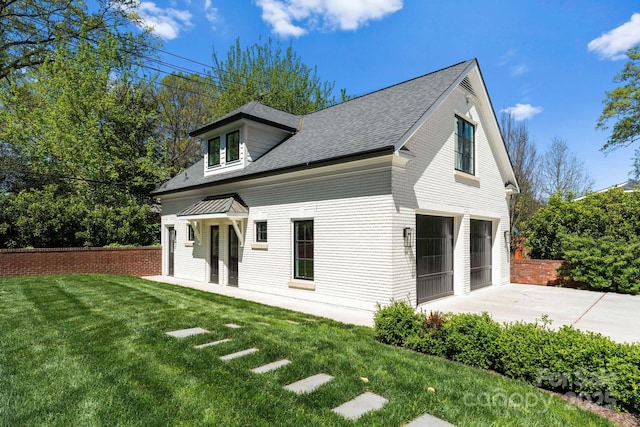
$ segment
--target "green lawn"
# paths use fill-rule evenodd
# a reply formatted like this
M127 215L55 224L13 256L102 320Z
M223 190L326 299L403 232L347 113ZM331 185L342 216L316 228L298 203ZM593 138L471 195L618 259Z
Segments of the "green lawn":
M513 425L562 426L612 425L607 421L527 385L477 369L381 344L372 339L372 329L347 325L302 314L189 289L122 276L79 275L0 279L0 426L33 425L136 425L303 426L402 425L426 412L461 426ZM331 409L367 391L376 393L390 400L383 409L366 415L354 422L332 413ZM310 395L298 395L284 390L282 386L322 371L336 378ZM180 339L168 337L166 331L200 326L211 333ZM251 368L287 357L292 363L267 374L252 374ZM257 353L223 363L219 356L251 347L260 348ZM232 338L231 342L198 350L192 346L224 338ZM242 329L229 329L223 325L231 322L243 325ZM285 320L301 322L298 326Z

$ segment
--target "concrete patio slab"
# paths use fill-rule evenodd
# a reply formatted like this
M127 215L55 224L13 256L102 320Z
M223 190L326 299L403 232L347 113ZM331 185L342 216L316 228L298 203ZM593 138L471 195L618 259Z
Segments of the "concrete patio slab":
M575 326L580 329L596 332L610 337L616 341L621 342L639 342L640 340L640 308L640 295L626 295L610 293L603 293L601 299L579 319L575 322Z
M429 414L425 414L420 417L414 420L404 427L454 427L454 425L443 420L439 418L433 416Z
M257 348L252 348L233 353L226 355L220 357L221 360L226 361L242 357L256 352L259 351Z
M369 412L381 409L388 401L387 399L374 393L366 392L353 399L333 409L332 411L348 419L354 420Z
M322 385L332 380L335 377L322 373L320 373L290 384L285 386L284 388L290 391L292 391L298 394L304 394L312 392Z
M195 328L191 328L178 330L167 332L166 333L167 335L178 338L183 338L195 335L202 334L210 332L209 331L202 328L196 327Z
M199 349L205 348L207 347L214 346L228 342L232 341L230 340L232 339L223 339L221 340L220 340L203 344L194 346L194 348Z
M274 362L257 367L251 370L252 372L257 373L264 373L272 371L277 369L290 363L290 361L286 359L282 359Z
M570 325L585 331L598 332L619 342L633 342L640 341L640 329L634 326L640 324L640 296L624 295L565 288L517 284L511 284L500 286L493 286L471 292L469 295L448 297L423 304L417 308L425 312L434 311L462 313L480 313L486 311L498 322L513 322L518 321L533 322L547 314L552 321L550 328L557 329L563 325Z

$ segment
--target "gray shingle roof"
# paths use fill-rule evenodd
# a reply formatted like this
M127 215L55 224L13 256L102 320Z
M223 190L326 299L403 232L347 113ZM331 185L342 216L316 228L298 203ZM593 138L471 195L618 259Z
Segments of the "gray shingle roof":
M258 115L263 119L268 116L270 121L292 125L295 120L298 131L292 136L243 169L204 177L203 159L153 191L155 195L232 180L243 179L255 175L274 173L286 169L311 165L341 159L345 161L356 156L376 153L393 152L394 146L444 93L450 88L475 60L469 60L429 74L335 105L301 117L288 114L253 101L191 135L200 135L219 126L223 121L241 114Z
M218 127L230 122L235 121L241 118L246 118L259 121L287 129L293 130L297 129L300 120L299 116L267 106L256 101L252 101L239 108L223 116L211 123L190 133L192 137L198 136Z

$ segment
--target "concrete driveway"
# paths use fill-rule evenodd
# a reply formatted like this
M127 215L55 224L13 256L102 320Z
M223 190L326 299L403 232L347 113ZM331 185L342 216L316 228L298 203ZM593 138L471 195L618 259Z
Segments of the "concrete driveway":
M547 314L552 321L551 327L556 329L563 325L571 325L581 330L597 332L610 337L617 342L640 342L640 295L635 296L564 288L516 284L500 285L473 291L470 295L449 297L423 304L419 308L426 312L436 311L460 313L464 312L479 313L486 311L498 322L508 322L521 321L532 322Z

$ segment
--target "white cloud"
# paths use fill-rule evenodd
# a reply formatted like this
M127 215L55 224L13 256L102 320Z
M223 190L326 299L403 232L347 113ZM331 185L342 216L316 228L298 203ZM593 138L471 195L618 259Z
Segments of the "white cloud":
M212 6L211 0L205 0L205 13L206 19L210 22L214 24L219 20L218 10L217 8Z
M511 115L516 121L520 121L528 119L543 111L543 107L535 107L529 104L521 104L517 103L515 106L509 107L501 110L501 112L505 112Z
M262 10L262 19L272 26L274 33L283 36L299 37L316 28L348 30L355 30L370 21L382 18L401 9L403 5L403 0L257 0L257 4Z
M144 1L139 3L138 7L136 11L144 26L150 28L154 33L163 38L169 40L177 38L181 30L192 26L191 20L192 16L190 12L186 10L180 10L172 8L161 8L151 1Z
M529 67L525 64L524 63L520 63L510 67L510 72L511 76L516 77L520 76L528 72L529 71Z
M640 13L634 13L629 21L591 41L588 45L589 51L597 53L601 59L606 59L617 60L625 57L624 53L630 48L640 43Z

